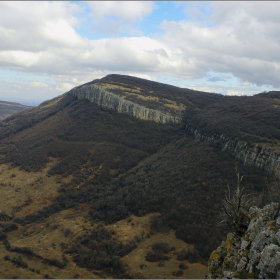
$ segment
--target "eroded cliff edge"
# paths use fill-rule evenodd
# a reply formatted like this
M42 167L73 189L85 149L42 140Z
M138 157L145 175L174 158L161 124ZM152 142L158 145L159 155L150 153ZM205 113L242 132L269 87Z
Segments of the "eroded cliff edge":
M187 133L191 134L197 139L208 142L213 142L217 143L222 151L228 151L238 159L242 161L244 165L253 166L266 171L266 172L271 173L277 176L280 176L280 152L272 148L266 147L264 145L252 143L249 143L245 141L241 141L232 139L223 134L216 134L214 133L211 135L206 134L198 130L189 123L187 123L186 128Z
M177 124L181 123L182 119L181 114L173 115L163 112L159 110L151 109L125 99L115 94L105 90L98 86L92 84L76 87L69 91L69 93L75 96L79 99L87 99L101 107L114 110L120 113L124 113L142 120L148 120L157 122L165 124L166 123L173 123Z
M249 213L250 222L247 231L243 236L239 236L234 233L229 233L225 242L222 243L210 256L208 263L208 271L207 278L227 278L225 279L239 278L280 279L280 203L272 203L267 205L262 209L255 207L251 207Z
M221 150L230 152L235 158L242 161L244 165L253 166L266 171L267 172L279 176L280 174L280 151L265 146L261 144L249 143L245 141L240 141L237 139L233 139L223 134L206 134L192 126L190 122L187 122L186 127L186 131L197 139L202 140L200 141L214 142L218 144ZM140 119L153 121L165 124L166 123L173 123L178 124L182 123L182 115L180 111L178 114L172 114L143 106L131 101L127 100L123 97L108 91L94 84L86 84L72 89L68 92L79 99L86 99L102 107L116 111L120 113L124 113Z

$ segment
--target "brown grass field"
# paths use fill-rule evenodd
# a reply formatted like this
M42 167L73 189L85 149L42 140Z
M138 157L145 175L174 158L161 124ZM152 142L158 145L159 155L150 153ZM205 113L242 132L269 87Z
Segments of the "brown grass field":
M0 278L55 278L59 279L68 278L109 278L111 277L101 272L78 267L72 260L72 255L65 255L68 262L64 268L60 268L44 263L43 259L54 259L59 261L63 260L62 242L68 244L84 233L89 232L98 225L92 224L88 216L88 205L84 204L75 209L71 208L52 215L41 221L21 226L17 230L7 233L7 239L12 247L29 247L38 257L29 257L23 254L7 251L4 245L0 242ZM136 236L140 236L141 240L136 248L122 259L130 276L136 278L203 278L206 274L206 266L199 264L190 264L185 261L188 267L180 277L175 277L172 273L178 270L181 262L176 259L176 252L183 248L192 248L191 246L176 238L173 231L165 234L150 234L150 220L155 213L140 217L133 216L105 227L114 232L114 240L121 242L131 241ZM21 217L37 211L43 207L49 205L57 194L59 176L47 177L47 171L56 161L52 158L46 168L38 172L27 172L6 164L0 164L0 189L1 193L0 202L0 210L13 217ZM159 241L166 242L175 249L169 253L170 261L164 261L162 266L158 266L159 262L152 263L145 261L145 256L152 244ZM25 269L13 263L11 259L19 259L28 265ZM9 256L10 260L5 260L4 256ZM70 234L66 235L66 230L70 230ZM8 222L2 221L3 226ZM70 178L66 178L61 181L66 181ZM144 264L144 269L139 268Z

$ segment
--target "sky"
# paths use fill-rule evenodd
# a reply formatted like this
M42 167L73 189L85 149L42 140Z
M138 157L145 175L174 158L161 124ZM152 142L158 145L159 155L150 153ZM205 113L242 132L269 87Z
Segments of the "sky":
M52 2L42 1L0 1L0 100L38 103L51 99L64 93L76 86L112 74L130 75L176 86L228 95L252 95L265 91L280 90L280 19L279 15L280 1L192 1L134 1L84 1L56 1Z

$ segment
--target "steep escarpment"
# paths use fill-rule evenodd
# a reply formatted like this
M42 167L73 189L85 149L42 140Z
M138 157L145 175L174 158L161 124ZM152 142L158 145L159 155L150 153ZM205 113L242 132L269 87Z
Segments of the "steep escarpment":
M261 107L266 102L270 107L264 112L258 106L259 99L253 107L251 99L233 99L209 93L202 93L129 77L110 76L78 87L65 94L28 111L9 117L0 123L0 192L1 219L0 231L0 274L8 278L127 278L158 278L167 277L186 278L195 276L192 272L199 262L205 264L213 250L219 246L227 233L217 225L221 204L227 184L232 187L236 182L233 168L235 161L234 157L206 141L214 143L223 141L219 135L249 143L243 136L249 135L252 143L264 144L271 132L270 142L266 142L267 146L278 140L277 96L263 97ZM264 192L264 172L240 164L240 174L244 174L244 188L259 197ZM167 242L170 249L174 245L174 251L170 251L171 260L163 251L158 262L146 262L154 242ZM180 125L169 125L167 116L180 116L183 111L189 112ZM185 130L187 119L194 127L188 136ZM137 267L137 273L130 273L123 264ZM243 115L239 109L243 102L249 115ZM143 106L139 110L140 117L153 121L140 120L136 113L137 106ZM266 175L265 181L268 185L274 178ZM270 190L263 201L270 202ZM197 140L192 136L199 134L202 141ZM168 241L171 233L175 243ZM160 113L153 118L153 110ZM240 118L245 125L241 127ZM256 142L252 137L261 140Z
M245 165L256 167L270 173L279 174L280 150L280 124L278 120L280 115L280 92L270 92L254 95L256 96L226 96L208 104L205 108L186 111L186 129L187 133L202 141L211 142L224 151L228 151L236 158L242 161Z
M202 141L211 142L217 144L221 150L230 152L236 158L242 161L244 165L253 166L274 174L280 174L280 152L272 148L266 147L264 145L252 143L248 143L248 142L230 138L223 134L219 134L215 133L209 135L200 131L196 129L189 123L186 126L186 130L188 133L193 135L196 139L200 139Z
M272 203L261 209L254 207L250 208L249 215L250 219L250 223L246 232L243 236L239 236L234 233L229 233L225 242L222 243L210 256L208 263L208 271L207 278L225 278L229 279L238 278L280 279L280 207L279 203Z
M87 99L99 106L130 115L140 119L153 121L161 123L181 123L186 121L186 131L197 139L213 143L223 151L229 152L237 159L241 161L247 166L253 166L272 174L280 175L280 165L279 134L280 128L277 120L279 113L280 92L276 92L258 95L251 97L229 97L213 94L199 92L167 86L166 88L161 84L133 77L117 75L110 75L106 77L72 89L69 93L80 99ZM183 111L186 115L183 121Z
M89 84L83 86L72 89L69 93L75 96L79 99L87 99L101 107L112 109L120 113L124 113L142 120L149 120L161 123L180 123L182 118L180 114L173 115L165 113L159 110L152 109L140 105L131 101L125 99L115 94L105 90L98 86L92 84L90 85Z

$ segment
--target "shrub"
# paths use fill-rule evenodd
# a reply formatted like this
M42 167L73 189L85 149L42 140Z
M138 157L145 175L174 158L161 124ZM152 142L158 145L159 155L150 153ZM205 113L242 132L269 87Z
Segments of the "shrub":
M165 258L163 251L159 251L159 250L157 251L150 251L146 254L145 259L146 261L153 262L164 260L164 256Z
M18 227L18 225L14 223L9 224L5 225L3 229L1 230L4 232L10 232L17 229Z
M7 236L6 235L5 233L0 232L0 240L5 240Z
M188 269L188 265L185 263L183 262L179 264L179 268L182 270Z
M155 251L163 251L164 254L168 253L170 250L170 245L169 247L168 243L162 242L156 242L158 243L154 243L152 246L152 250Z
M10 260L10 256L9 255L5 255L4 258L5 262L6 261Z

